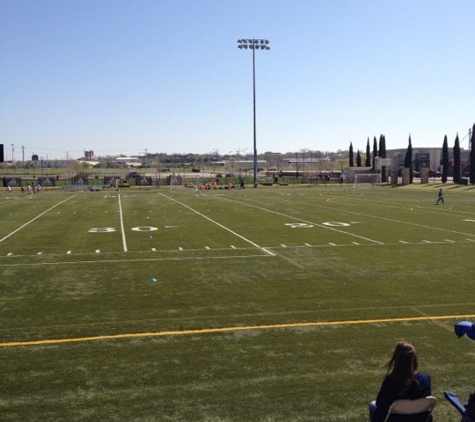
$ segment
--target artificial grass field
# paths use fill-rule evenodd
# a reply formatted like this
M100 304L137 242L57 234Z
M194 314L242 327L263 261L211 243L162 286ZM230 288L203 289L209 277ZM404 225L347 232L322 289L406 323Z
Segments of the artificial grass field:
M418 348L421 370L432 375L433 394L440 400L434 412L434 421L458 422L461 418L443 397L444 390L455 391L463 401L474 388L475 341L454 336L453 325L460 320L475 320L474 296L475 254L475 189L444 185L446 204L435 206L439 184L395 188L334 186L266 188L196 193L193 189L130 190L91 192L43 191L38 195L0 194L0 296L1 421L367 421L367 405L376 395L385 372L378 367L387 360L396 340L410 340Z

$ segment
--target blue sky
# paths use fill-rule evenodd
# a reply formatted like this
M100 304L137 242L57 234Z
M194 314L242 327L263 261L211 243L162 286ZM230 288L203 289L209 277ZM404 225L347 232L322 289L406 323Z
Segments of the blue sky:
M452 146L456 135L460 135L462 148L468 148L467 132L475 120L475 2L471 0L99 0L0 0L0 139L9 160L14 144L14 160L22 160L22 145L27 159L34 153L47 158L80 158L90 148L98 155L165 153L252 153L253 140L252 97L252 51L237 49L237 40L243 38L264 38L270 41L271 50L256 52L257 126L257 152L336 151L347 150L351 141L355 149L365 150L367 138L385 134L387 149L406 148L411 134L413 147L441 146L445 134Z

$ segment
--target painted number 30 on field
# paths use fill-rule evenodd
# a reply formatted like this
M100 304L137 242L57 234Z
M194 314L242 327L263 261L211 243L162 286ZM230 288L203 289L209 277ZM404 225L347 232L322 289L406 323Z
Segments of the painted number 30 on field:
M116 230L115 228L109 227L98 227L96 228L90 228L88 231L91 233L106 233L115 232ZM140 227L135 227L131 228L132 231L147 232L159 230L158 229L157 227L149 226L138 226Z
M333 221L334 222L324 222L321 224L327 226L332 227L347 227L351 225L349 223ZM310 228L315 227L311 224L307 223L286 223L285 225L290 227L293 228Z

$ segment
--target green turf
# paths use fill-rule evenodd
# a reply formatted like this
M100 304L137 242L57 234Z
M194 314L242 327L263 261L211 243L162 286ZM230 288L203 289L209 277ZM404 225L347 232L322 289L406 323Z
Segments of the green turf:
M89 192L43 191L40 195L0 194L0 303L1 415L7 421L366 421L368 402L374 398L384 373L378 366L385 362L394 343L402 338L413 342L419 351L421 369L432 376L434 394L440 399L434 414L436 421L459 422L458 414L443 398L443 391L452 390L465 400L473 387L475 341L455 338L453 324L474 314L475 190L444 185L446 204L435 206L439 184L394 188L323 186L211 191L197 195L193 189L136 190Z

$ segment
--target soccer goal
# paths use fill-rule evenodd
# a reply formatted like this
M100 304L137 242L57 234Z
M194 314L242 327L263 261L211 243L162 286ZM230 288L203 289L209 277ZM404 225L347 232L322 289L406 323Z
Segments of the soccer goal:
M380 186L381 184L381 174L377 173L369 173L367 174L355 174L354 185L355 188L363 186Z

